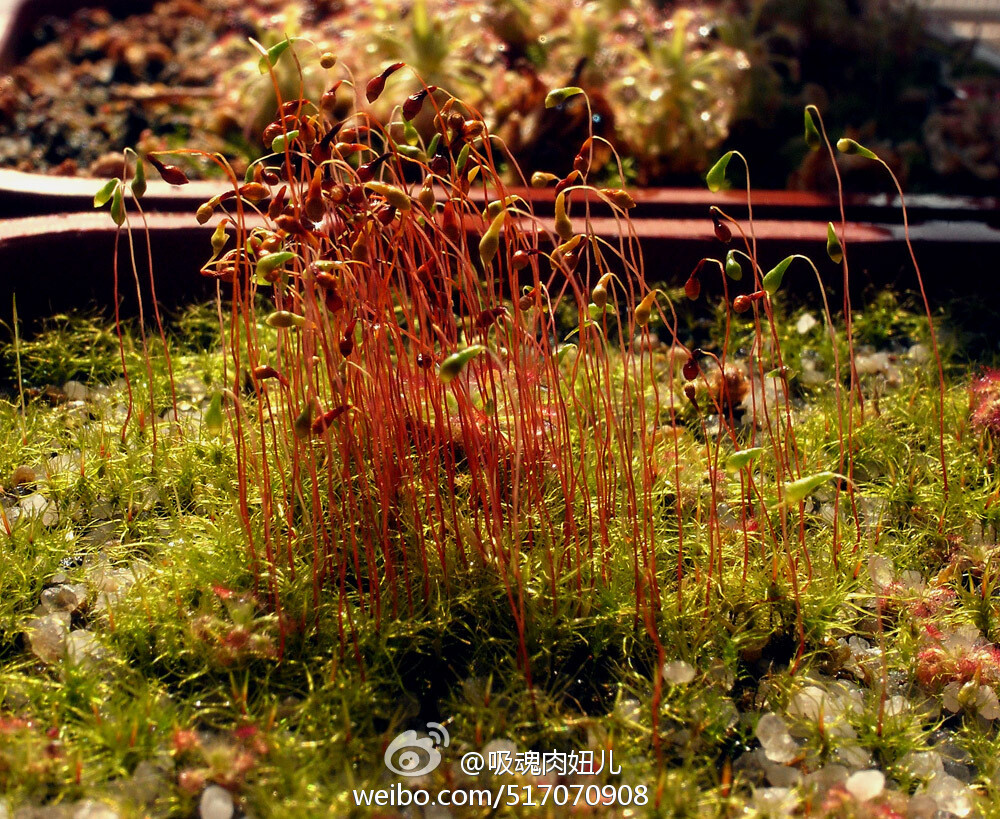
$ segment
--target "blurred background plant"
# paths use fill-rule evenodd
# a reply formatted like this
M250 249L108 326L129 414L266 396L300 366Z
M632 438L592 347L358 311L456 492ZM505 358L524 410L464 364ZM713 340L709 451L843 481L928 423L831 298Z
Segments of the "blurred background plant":
M727 0L697 5L676 5L647 0L585 0L564 4L524 0L416 0L354 4L315 0L206 1L164 0L147 13L116 20L105 11L83 10L67 20L45 19L25 42L24 62L0 80L0 165L68 174L118 175L122 147L175 148L189 141L217 147L239 164L262 154L261 133L275 107L269 78L260 76L248 35L269 46L286 35L307 37L368 77L394 62L407 62L431 84L442 86L479 111L491 132L502 136L525 173L542 169L564 176L589 125L625 157L624 182L648 185L693 185L720 151L740 145L755 166L755 186L833 189L833 171L793 139L775 141L774 133L797 134L803 104L818 104L835 130L848 132L879 151L912 191L989 193L1000 171L1000 76L974 59L972 48L947 46L927 33L926 21L913 5L882 0ZM852 190L883 190L883 181L867 162L842 156L842 169ZM298 45L304 95L316 102L326 89L313 57ZM577 96L556 109L543 108L546 89L566 85L583 86L591 102L590 111ZM298 97L296 63L282 64L285 97ZM392 108L376 102L371 111L384 123L393 119ZM613 182L619 168L606 165L605 174Z

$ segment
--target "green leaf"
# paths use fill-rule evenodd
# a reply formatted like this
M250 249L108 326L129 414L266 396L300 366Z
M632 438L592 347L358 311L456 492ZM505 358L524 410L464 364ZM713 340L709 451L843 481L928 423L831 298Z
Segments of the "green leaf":
M574 86L568 86L555 89L549 92L545 99L545 108L552 108L561 104L571 97L584 93L582 88Z
M463 171L468 160L470 152L470 143L465 143L460 151L460 152L456 161L456 170L459 174Z
M472 345L462 350L454 353L446 358L441 364L439 368L439 377L443 383L447 383L455 379L466 365L470 361L482 353L486 351L486 347L482 345Z
M721 157L709 171L706 176L706 182L708 187L711 192L718 192L722 187L725 181L725 175L727 167L734 154L734 151L729 151Z
M878 156L873 152L852 139L844 138L837 141L837 149L842 153L850 155L859 155L877 161L879 160Z
M145 193L147 189L147 184L143 160L137 157L135 174L130 184L133 194L136 198L141 198Z
M557 362L561 363L569 353L578 349L577 344L567 343L562 343L557 349L555 355Z
M843 252L841 244L832 222L828 222L827 243L827 253L829 257L834 263L839 264L843 261Z
M220 391L215 391L211 398L210 403L203 416L203 421L206 431L212 435L221 435L224 429L223 398L223 393Z
M281 310L270 313L265 319L265 323L272 328L284 329L297 328L301 329L306 326L307 322L304 317L288 311Z
M592 327L603 337L603 332L601 326L595 321L591 319L586 319L576 328L575 328L566 335L565 340L566 342L575 335L580 334L582 335L582 331L587 328Z
M433 31L427 10L425 0L417 0L412 9L411 14L411 23L415 41L427 41L433 33Z
M417 161L425 161L427 157L422 149L416 146L404 145L396 145L395 148L398 153L405 158Z
M286 150L286 145L298 137L300 132L297 128L284 134L280 134L273 139L271 147L273 153L282 153Z
M773 295L781 286L784 275L789 266L795 257L790 255L783 260L765 275L762 281L762 287L769 295Z
M595 321L605 315L612 314L613 312L612 308L606 304L602 307L592 303L588 305L588 313L591 319L595 320Z
M145 193L147 189L147 183L144 165L142 158L132 148L125 148L126 155L132 155L135 159L135 172L130 184L133 195L137 198L141 198Z
M812 106L807 106L804 110L804 139L810 149L818 148L821 144L821 135L814 122L810 108Z
M403 134L405 142L410 146L418 146L420 139L420 134L410 120L403 120Z
M411 209L412 203L410 197L401 189L393 185L377 181L364 182L364 187L385 198L388 204L400 211L407 211Z
M480 258L484 268L488 267L498 252L500 235L507 214L507 210L501 210L493 220L489 227L480 240L479 249Z
M740 264L735 255L735 251L731 250L727 254L725 262L725 272L728 277L734 281L738 281L742 279L743 272Z
M276 44L267 50L265 54L261 56L258 62L259 73L263 74L268 73L269 68L276 65L277 61L293 42L302 38L288 38Z
M267 277L281 266L297 256L290 251L280 251L282 252L271 253L264 256L258 261L255 269L255 273L258 283L263 284L270 284Z
M804 499L826 482L835 478L847 479L843 475L829 471L823 471L810 476L804 477L795 481L784 484L784 497L786 503L796 503Z
M93 203L94 208L100 208L107 204L111 199L115 189L120 183L120 179L110 179L94 194Z
M483 213L484 220L493 220L503 210L510 207L518 205L523 205L525 210L528 210L527 202L520 196L516 194L510 194L498 200L495 200L489 203Z
M734 473L737 472L748 465L759 457L763 451L763 447L752 447L734 453L728 457L725 466L725 471Z
M226 222L224 220L219 222L212 234L211 241L211 245L213 249L213 254L212 259L216 258L224 247L228 240L228 235L226 232Z
M120 227L125 222L125 212L123 196L123 189L121 185L117 185L114 190L111 200L110 213L115 224Z

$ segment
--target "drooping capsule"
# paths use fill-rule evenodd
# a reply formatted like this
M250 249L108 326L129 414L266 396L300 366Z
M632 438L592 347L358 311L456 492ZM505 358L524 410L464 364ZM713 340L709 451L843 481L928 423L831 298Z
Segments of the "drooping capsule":
M840 138L836 144L837 149L842 153L849 155L859 155L869 159L878 161L878 156L873 152L856 141L848 138Z
M649 292L640 302L635 309L634 314L635 321L638 326L646 326L650 320L655 299L659 291L654 289Z
M725 261L725 274L731 279L735 281L741 280L743 273L741 265L737 259L734 251L730 250L727 254Z
M199 224L205 224L214 215L215 209L215 203L212 199L201 204L196 211L196 219Z
M503 306L491 308L482 311L476 319L475 326L479 329L485 329L507 313L507 308Z
M327 431L334 421L346 412L350 408L350 404L344 404L323 413L314 419L311 424L310 431L313 435L321 435Z
M321 96L320 105L321 110L328 114L332 114L336 107L337 101L337 91L344 80L338 80ZM264 144L269 144L266 139Z
M522 249L519 249L512 254L511 261L511 267L516 272L522 270L527 267L530 262L530 253Z
M814 149L820 147L821 143L821 136L812 116L811 109L815 106L806 106L804 110L804 138L806 143L809 148Z
M420 111L427 96L437 90L437 86L432 85L425 88L408 97L402 106L402 114L405 120L409 121L415 118Z
M213 258L219 255L227 242L228 236L225 229L229 219L223 218L218 224L213 233L211 239L211 244L213 251Z
M561 192L556 196L555 203L555 207L554 226L557 234L562 241L568 241L574 234L572 222L568 216L565 199L565 194Z
M269 196L269 190L263 184L252 182L244 185L239 188L239 196L246 201L256 204Z
M374 179L380 166L390 158L393 154L386 152L359 166L357 173L358 182L367 183Z
M483 235L480 241L479 248L480 259L484 268L489 266L498 252L501 232L507 215L507 210L502 210L493 220L489 227Z
M438 176L446 176L450 169L450 160L445 148L442 144L436 153L432 157L428 165L431 172Z
M387 67L378 75L370 80L366 86L366 98L369 103L373 102L380 96L384 89L386 81L391 75L404 66L404 62L396 62Z
M280 277L279 270L281 266L295 258L296 254L289 251L283 251L268 254L261 257L256 264L255 273L258 282L263 283L274 283Z
M366 230L359 230L357 236L351 246L351 259L360 262L366 262L368 259L368 234Z
M313 407L311 403L307 403L303 410L295 419L293 423L293 430L295 437L301 440L305 440L309 438L311 434L312 421L313 415Z
M307 322L305 318L289 311L280 310L270 313L265 319L265 323L270 327L279 329L302 328L306 326Z
M223 394L221 391L215 391L212 396L209 405L206 409L202 419L206 432L212 435L219 435L224 431Z
M713 220L713 228L716 238L723 243L729 243L732 238L732 232L728 225L721 220L718 214L713 212L712 216Z
M343 357L348 358L353 351L355 343L355 329L358 320L356 316L347 323L338 345L339 350Z
M121 185L117 185L114 189L111 199L110 208L110 214L115 224L119 227L125 222L126 216L124 202L123 189Z
M636 204L635 200L628 192L623 189L601 188L600 192L610 200L612 204L624 210L628 210L634 208Z
M462 223L456 208L453 202L450 200L445 203L442 215L442 230L446 238L456 244L460 243L462 235Z
M834 263L839 264L843 262L843 249L839 238L832 222L828 222L827 241L827 252L828 256Z
M700 281L697 275L697 268L689 277L686 281L684 287L685 294L688 299L694 301L698 299L700 295L701 289Z
M688 383L684 385L683 391L686 398L693 406L696 410L699 409L697 398L697 393L695 385L692 383Z
M366 188L384 198L388 204L397 210L402 211L409 211L412 204L410 197L406 192L396 186L385 183L374 181L364 183Z
M472 345L462 350L454 353L448 356L441 364L439 368L439 377L442 382L447 383L455 379L469 362L482 353L486 351L486 347L482 345Z
M564 261L568 264L571 256L575 253L578 255L580 246L585 236L582 234L575 234L567 240L556 246L551 255L554 261Z
M565 189L582 182L582 176L578 171L574 170L564 178L558 182L555 188L556 194L562 193Z
M254 368L252 375L255 381L262 381L272 379L278 380L281 385L287 387L289 384L287 378L272 366L266 365L261 365Z
M754 303L761 301L767 294L763 289L749 294L736 296L733 301L733 308L736 313L745 313L752 307Z
M137 198L141 198L145 193L147 189L147 183L144 164L141 156L131 149L127 148L125 152L127 155L131 154L135 159L135 172L130 184L133 194Z
M530 183L533 188L543 188L553 183L557 183L560 179L555 175L550 173L539 171L535 171L530 178Z
M712 192L718 192L722 187L725 182L725 176L727 167L735 152L730 150L720 158L706 174L706 180L708 188Z
M485 123L481 120L475 119L464 120L462 127L462 134L465 139L469 140L473 140L481 136L485 133L486 129Z
M322 220L326 212L326 205L324 201L322 186L324 175L323 166L316 168L308 187L304 201L303 208L306 218L315 223ZM283 194L285 188L281 188Z
M607 273L602 275L591 292L591 300L599 309L604 310L608 301L608 292L607 287L613 278L614 273Z
M154 154L147 154L146 157L157 171L163 180L171 185L178 186L186 184L189 182L184 172L178 167L174 165L164 163L157 158Z
M417 195L417 200L425 210L430 211L434 208L435 202L435 197L433 188L427 181L421 188Z
M277 219L283 212L286 204L287 185L282 185L276 194L272 198L268 208L268 216L273 220Z

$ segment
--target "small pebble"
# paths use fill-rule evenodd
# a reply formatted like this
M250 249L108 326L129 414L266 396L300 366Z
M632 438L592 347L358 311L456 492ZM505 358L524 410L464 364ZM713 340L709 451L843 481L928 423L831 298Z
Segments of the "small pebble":
M35 483L37 479L35 471L30 466L22 465L15 468L12 474L11 482L14 487L18 488Z
M947 774L940 774L933 777L922 793L935 801L939 810L948 812L959 817L965 817L972 813L973 805L969 788L963 782Z
M65 584L49 587L42 591L40 598L41 604L47 613L51 613L60 611L73 612L83 605L86 600L86 588L81 584Z
M201 819L231 819L234 814L234 804L232 796L227 790L216 785L209 785L202 794L199 804L199 812Z
M81 629L72 632L66 637L65 648L67 659L75 665L87 668L92 668L106 655L105 651L93 633L87 630Z
M662 670L663 677L666 682L675 685L685 685L691 682L696 676L696 670L688 663L681 660L664 663Z
M66 612L55 612L30 620L26 629L27 636L31 650L41 661L51 664L58 662L66 652L66 641L70 624L70 614Z
M39 520L43 526L50 527L56 525L59 520L58 510L50 500L38 493L33 493L22 498L19 503L21 513L27 517Z
M87 386L80 382L75 380L70 380L63 385L62 389L69 401L86 401L90 396L90 390ZM120 160L120 154L116 155Z
M119 819L120 814L108 804L91 800L86 800L76 804L72 814L72 819Z
M858 802L866 802L881 794L885 785L885 776L881 771L872 769L854 772L846 781L845 788Z
M811 313L804 313L798 320L796 324L796 330L800 335L804 335L810 332L819 322Z
M759 720L756 730L756 735L762 746L768 761L784 764L792 761L799 752L799 747L789 733L785 722L775 714L766 714Z

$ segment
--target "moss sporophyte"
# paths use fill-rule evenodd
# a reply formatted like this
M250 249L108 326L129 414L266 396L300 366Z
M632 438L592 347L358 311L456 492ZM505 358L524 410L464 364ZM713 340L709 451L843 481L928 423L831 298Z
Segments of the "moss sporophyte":
M717 808L750 798L749 776L733 765L756 735L774 778L807 776L867 741L891 772L922 745L905 730L892 701L889 648L921 657L921 692L947 688L956 713L991 714L986 676L996 613L981 601L994 573L991 559L965 555L950 576L979 616L979 638L927 633L922 612L957 607L958 594L921 597L869 561L876 551L916 544L943 555L954 533L953 504L985 517L996 482L976 484L978 451L993 445L988 432L976 443L951 432L957 392L947 390L933 323L921 324L934 367L915 365L897 395L884 391L854 339L866 326L847 301L839 322L825 295L831 271L847 280L850 249L844 219L827 227L827 259L760 257L752 214L717 207L705 216L720 244L719 258L700 261L682 289L648 281L626 191L592 185L589 155L614 148L589 132L571 172L532 179L554 187L552 216L542 216L504 180L521 176L507 147L473 108L396 61L367 81L317 51L335 107L283 95L278 64L302 62L307 42L259 50L277 100L262 156L239 175L220 155L191 148L128 159L128 176L101 189L94 204L110 207L121 241L136 252L145 160L170 184L184 182L174 155L215 164L229 184L193 217L211 227L201 274L214 281L216 348L192 421L186 425L191 355L164 356L171 345L157 311L148 325L116 323L123 382L114 434L102 419L99 446L80 455L80 481L60 491L86 493L99 471L129 510L121 543L149 549L147 578L170 572L171 584L134 580L141 603L115 615L114 641L178 690L199 692L190 712L166 709L152 690L136 700L175 728L171 758L185 771L185 794L202 793L210 781L240 794L287 779L297 805L316 806L295 765L316 773L324 755L340 784L346 771L375 771L386 742L428 714L453 716L450 734L478 750L515 732L527 746L628 750L657 810L681 810L701 793ZM138 498L119 486L139 457L161 493L150 509L175 504L184 511L188 543L157 553ZM808 276L820 286L820 320L794 322L782 294ZM692 342L685 316L712 299L719 333ZM216 744L184 726L233 712L241 720ZM135 265L114 280L152 288L154 259L131 256ZM115 765L127 755L129 713L105 737ZM810 109L808 141L834 155L818 111ZM731 152L708 175L713 189L724 183L744 157ZM549 94L554 108L587 95L571 86ZM385 126L366 107L388 103L406 82ZM765 701L786 717L740 721ZM865 701L833 684L834 674L863 684ZM816 695L803 680L822 672L830 684ZM976 426L989 428L989 409L979 409Z

